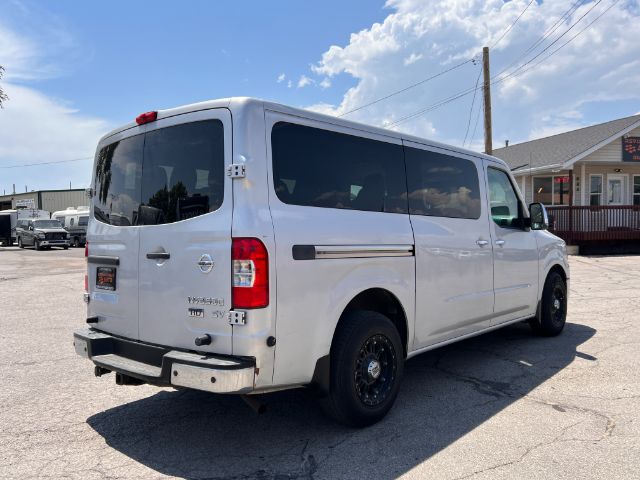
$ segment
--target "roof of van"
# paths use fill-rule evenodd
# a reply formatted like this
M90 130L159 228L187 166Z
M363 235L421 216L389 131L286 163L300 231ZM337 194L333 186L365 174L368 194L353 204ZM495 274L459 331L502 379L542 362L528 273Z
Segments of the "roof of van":
M305 109L292 107L277 103L249 97L232 97L220 99L210 100L163 110L157 110L157 120L187 113L217 108L227 108L233 111L238 110L257 107L282 113L297 116L335 125L373 133L380 135L427 145L454 152L462 153L479 158L485 158L503 165L508 168L507 164L501 159L481 153L466 149L384 128L374 126L320 113ZM137 126L137 122L133 121L106 134L100 139L100 143L111 136Z

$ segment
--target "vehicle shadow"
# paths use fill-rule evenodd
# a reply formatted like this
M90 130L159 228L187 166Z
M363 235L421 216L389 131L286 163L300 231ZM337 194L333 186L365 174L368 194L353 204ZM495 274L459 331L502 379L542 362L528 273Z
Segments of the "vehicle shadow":
M568 324L562 335L555 338L534 337L526 324L518 324L418 356L407 362L401 392L393 409L383 421L367 429L357 430L339 426L323 415L316 402L303 389L260 396L268 406L267 414L257 415L236 396L219 396L193 391L163 391L144 399L104 411L89 418L87 422L111 447L162 474L195 479L228 478L286 479L320 477L343 478L394 478L425 461L527 394L571 363L578 354L577 347L596 334L594 329L578 324Z

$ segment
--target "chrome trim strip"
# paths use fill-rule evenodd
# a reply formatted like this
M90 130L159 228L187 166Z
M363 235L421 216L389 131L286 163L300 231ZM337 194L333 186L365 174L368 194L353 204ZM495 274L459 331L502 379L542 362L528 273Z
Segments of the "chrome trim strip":
M88 263L95 264L109 265L113 265L118 266L119 264L119 257L115 256L88 255L87 259Z
M355 258L390 257L414 256L414 245L315 245L315 259Z

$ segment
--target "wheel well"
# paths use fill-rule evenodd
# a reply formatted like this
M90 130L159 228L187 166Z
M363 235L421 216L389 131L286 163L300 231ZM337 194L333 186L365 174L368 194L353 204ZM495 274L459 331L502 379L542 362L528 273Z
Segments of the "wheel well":
M365 310L374 311L384 315L389 318L396 327L400 336L402 342L405 358L407 354L408 341L407 318L400 302L393 294L386 290L379 288L374 288L362 292L352 299L346 307L341 316L335 331L337 331L343 321L345 321L349 313L358 310Z
M397 298L389 291L379 288L373 288L362 292L351 300L342 313L335 330L334 335L340 327L342 323L347 321L348 314L357 310L365 310L374 311L382 314L389 318L396 327L399 333L403 347L404 356L407 357L408 339L407 319L403 307ZM312 387L319 396L324 396L329 392L330 386L330 355L328 354L317 360L311 384Z
M553 272L557 272L562 278L566 285L567 276L565 271L560 265L556 264L550 270L547 276L547 277Z

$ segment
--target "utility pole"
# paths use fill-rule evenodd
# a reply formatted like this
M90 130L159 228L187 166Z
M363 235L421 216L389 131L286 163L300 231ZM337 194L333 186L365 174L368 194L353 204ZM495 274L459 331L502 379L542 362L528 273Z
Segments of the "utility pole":
M490 79L489 47L483 47L483 77L484 83L483 88L484 110L484 128L485 150L485 154L492 155L492 133L491 110Z

